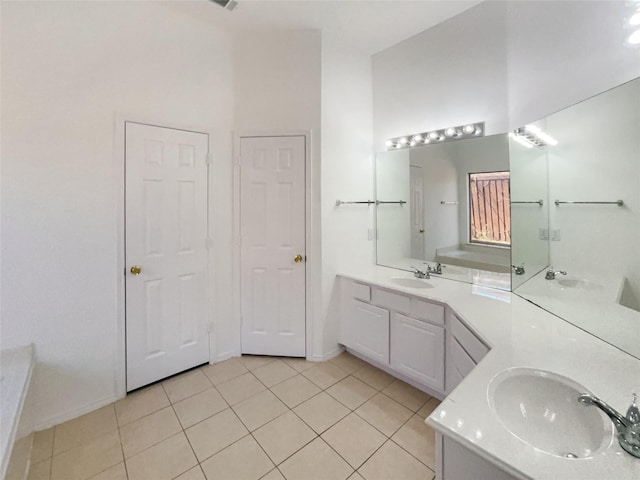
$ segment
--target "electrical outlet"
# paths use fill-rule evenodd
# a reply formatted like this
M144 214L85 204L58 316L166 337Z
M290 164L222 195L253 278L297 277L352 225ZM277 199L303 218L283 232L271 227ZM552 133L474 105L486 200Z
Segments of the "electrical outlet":
M549 240L549 230L545 228L539 228L539 239L542 240Z
M371 241L374 239L374 229L368 229L368 240Z
M551 232L551 240L554 241L560 241L561 239L561 230L559 229L552 229Z

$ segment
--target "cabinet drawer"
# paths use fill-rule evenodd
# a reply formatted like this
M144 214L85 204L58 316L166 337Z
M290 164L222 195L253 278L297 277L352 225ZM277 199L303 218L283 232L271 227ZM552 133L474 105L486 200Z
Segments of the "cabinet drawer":
M367 302L371 302L371 286L355 282L352 285L352 294L353 298L361 300Z
M444 306L435 304L415 298L411 298L411 316L419 319L428 321L435 324L444 325L445 321L445 311Z
M411 297L378 289L374 289L372 293L372 303L402 313L411 314Z
M475 363L477 363L488 353L489 348L476 337L455 315L451 314L450 317L450 324L451 332L460 345L468 354Z

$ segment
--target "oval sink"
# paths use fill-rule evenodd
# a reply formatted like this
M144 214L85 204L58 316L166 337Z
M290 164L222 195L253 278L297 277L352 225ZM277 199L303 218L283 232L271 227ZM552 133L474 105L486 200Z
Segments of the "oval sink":
M426 289L424 288L433 288L433 285L421 279L408 277L393 277L389 280L397 285L405 287Z
M604 288L604 286L600 284L584 279L574 278L566 278L558 279L557 282L559 286L567 288L571 288L587 290L600 290Z
M590 393L587 389L569 379L550 372L526 368L514 368L496 375L489 384L489 404L503 425L514 435L528 444L541 451L555 456L569 458L588 458L609 445L613 439L614 432L612 423L596 408L588 408L577 401L577 397L582 393Z

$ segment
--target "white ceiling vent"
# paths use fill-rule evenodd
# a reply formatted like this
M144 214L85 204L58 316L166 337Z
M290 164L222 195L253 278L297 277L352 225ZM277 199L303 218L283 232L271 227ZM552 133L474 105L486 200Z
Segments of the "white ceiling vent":
M214 3L217 4L230 11L234 10L238 4L238 2L234 0L210 0Z

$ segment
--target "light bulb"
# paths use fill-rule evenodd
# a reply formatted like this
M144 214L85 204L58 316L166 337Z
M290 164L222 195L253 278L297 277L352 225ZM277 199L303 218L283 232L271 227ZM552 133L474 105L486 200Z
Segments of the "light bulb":
M413 137L413 141L417 143L423 141L423 138L421 134L418 134Z
M444 135L440 135L438 138L438 141L442 141L446 138L445 137Z
M482 134L482 129L480 127L476 127L474 134L474 135L478 136Z
M632 45L639 45L640 43L640 29L639 29L635 31L627 38L627 42Z
M465 125L463 128L464 133L469 134L473 133L475 130L475 126L471 124L467 124L469 125Z
M412 147L415 146L417 142L414 140L413 139L410 143L411 148Z
M395 144L395 148L398 149L402 147L401 143L399 142Z
M387 140L385 143L386 146L388 147L392 147L394 144L395 143L391 140Z
M640 10L638 11L632 15L628 21L628 24L632 26L636 26L640 25Z
M409 141L407 137L402 137L400 140L400 144L405 145L406 145L410 142Z
M448 137L452 137L454 136L456 132L454 128L450 127L445 130L445 135Z
M427 144L431 142L431 140L427 137L428 138L424 138L424 143Z
M437 132L433 131L428 134L428 136L431 140L435 140L438 139L439 135Z

